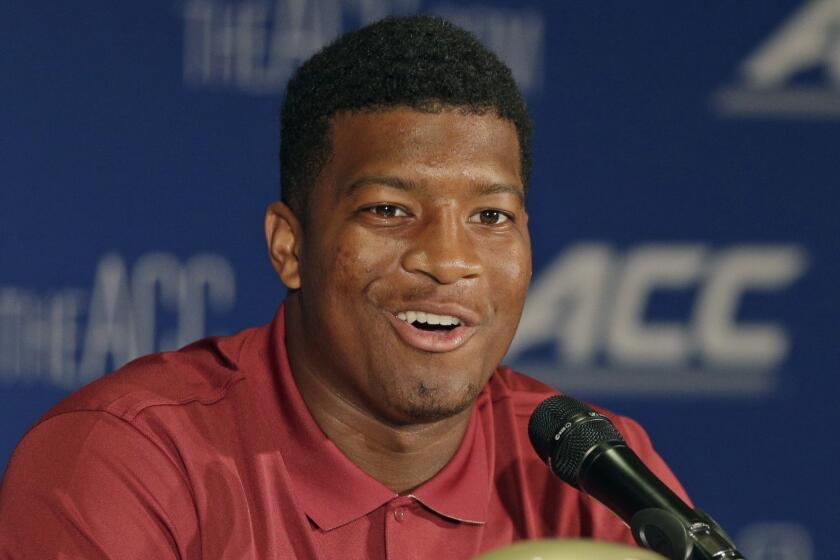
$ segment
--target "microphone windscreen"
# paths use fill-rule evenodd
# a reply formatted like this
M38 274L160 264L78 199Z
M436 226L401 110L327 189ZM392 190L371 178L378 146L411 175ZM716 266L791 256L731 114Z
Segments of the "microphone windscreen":
M572 486L579 488L578 475L579 469L588 451L598 444L604 442L624 442L622 436L611 422L606 417L574 398L564 395L554 395L544 400L532 413L528 426L529 438L539 457L548 464L557 476Z

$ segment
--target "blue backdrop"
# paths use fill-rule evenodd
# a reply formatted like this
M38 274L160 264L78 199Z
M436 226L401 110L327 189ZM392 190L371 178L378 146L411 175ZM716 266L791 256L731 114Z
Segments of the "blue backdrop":
M840 417L835 401L840 361L836 288L840 283L837 179L840 147L840 0L711 2L474 2L403 0L193 0L124 4L92 0L82 3L4 2L0 8L0 410L0 464L4 465L24 430L64 394L139 354L176 347L204 335L228 333L269 320L285 292L265 257L261 221L265 206L278 196L276 160L279 98L295 65L337 34L390 13L435 12L472 30L511 65L537 121L530 207L536 274L524 320L507 360L520 370L641 421L696 502L727 528L750 559L829 559L840 514L831 499L840 495L833 427Z

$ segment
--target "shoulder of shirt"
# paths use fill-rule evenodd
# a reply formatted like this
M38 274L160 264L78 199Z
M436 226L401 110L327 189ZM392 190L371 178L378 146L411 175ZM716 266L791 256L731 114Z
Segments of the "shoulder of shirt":
M233 386L246 377L246 371L240 368L240 356L244 347L250 339L264 333L268 326L246 329L231 336L204 338L176 351L151 354L132 361L115 371L107 374L68 396L42 416L36 425L56 416L69 413L101 411L131 422L142 412L152 407L170 405L182 405L196 402L211 404L222 400Z
M495 405L504 403L511 407L518 421L526 425L535 408L544 400L552 395L561 394L558 390L542 382L524 374L517 372L506 366L500 366L495 372L489 383L490 397ZM578 399L609 418L631 447L638 448L650 447L650 440L643 427L636 421L626 416L621 415L589 402Z

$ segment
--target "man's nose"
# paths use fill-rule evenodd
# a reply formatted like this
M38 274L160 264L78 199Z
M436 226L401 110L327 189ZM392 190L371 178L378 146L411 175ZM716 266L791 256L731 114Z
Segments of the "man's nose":
M431 219L419 229L417 234L410 242L409 246L402 259L403 268L409 272L425 274L441 284L452 284L460 280L478 277L482 272L483 266L475 245L475 241L467 230L468 224L463 222L457 215L448 213Z

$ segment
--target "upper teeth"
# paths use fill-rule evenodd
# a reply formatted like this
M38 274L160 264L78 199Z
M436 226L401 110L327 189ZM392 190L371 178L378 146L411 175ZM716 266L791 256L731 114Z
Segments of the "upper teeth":
M441 315L419 311L407 311L397 313L397 318L398 318L409 323L419 322L434 325L460 325L460 319L456 317L447 315Z

